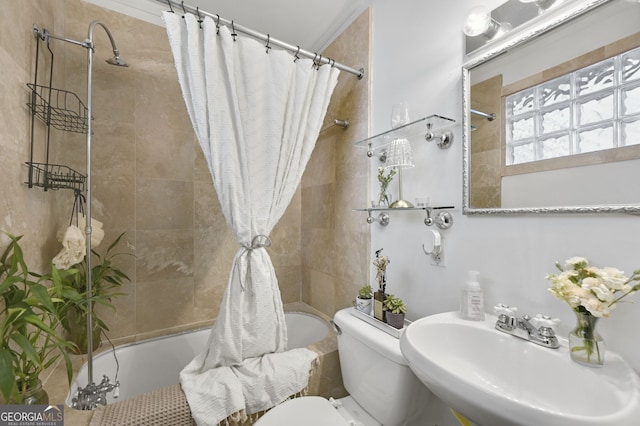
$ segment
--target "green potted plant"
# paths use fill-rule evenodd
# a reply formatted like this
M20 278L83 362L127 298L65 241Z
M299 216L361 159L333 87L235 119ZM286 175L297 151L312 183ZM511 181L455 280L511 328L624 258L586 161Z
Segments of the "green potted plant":
M384 167L378 167L378 171L377 178L379 182L380 186L380 190L378 200L378 207L389 207L391 203L390 194L387 192L389 183L391 182L393 178L397 171L393 168L390 169L387 175L384 174L385 170Z
M97 349L100 343L100 337L103 331L109 331L108 326L96 312L96 306L101 305L116 310L111 299L124 294L116 290L130 279L121 269L114 264L114 257L126 255L131 253L113 252L121 240L125 233L121 233L112 243L102 256L92 248L92 266L91 270L92 294L88 298L87 287L87 267L86 256L80 263L73 265L61 279L56 291L66 303L62 318L62 323L66 339L73 342L78 347L73 351L80 354L88 353L87 314L91 308L93 324L92 343L92 349ZM60 272L53 264L53 272Z
M406 312L407 312L406 307L403 302L400 298L394 296L393 294L389 294L386 298L384 302L384 308L386 312L386 322L391 326L398 329L402 329L404 325L404 321Z
M358 294L356 298L356 309L371 316L372 305L373 291L371 285L365 285L359 289Z
M48 404L48 396L41 386L40 373L52 365L59 357L63 356L67 371L68 380L70 384L73 372L70 359L67 353L70 344L58 336L55 329L60 323L60 314L64 309L64 301L56 297L52 286L46 285L49 278L30 272L19 244L20 238L7 234L11 241L0 257L0 399L9 404ZM65 274L55 276L58 280Z

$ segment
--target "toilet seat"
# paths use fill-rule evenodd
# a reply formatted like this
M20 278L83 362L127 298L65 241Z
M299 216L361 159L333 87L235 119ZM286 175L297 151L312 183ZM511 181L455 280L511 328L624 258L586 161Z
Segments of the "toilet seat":
M306 426L352 426L354 423L347 421L327 399L316 396L307 396L289 400L275 407L269 411L254 424L257 426L298 426L303 423Z

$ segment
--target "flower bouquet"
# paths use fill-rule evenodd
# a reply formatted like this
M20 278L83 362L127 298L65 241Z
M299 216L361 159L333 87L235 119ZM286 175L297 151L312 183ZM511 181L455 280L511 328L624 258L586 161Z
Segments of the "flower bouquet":
M379 167L377 176L380 186L380 191L378 199L378 203L380 207L390 206L391 202L389 193L388 192L388 186L391 181L396 173L395 169L391 168L386 176L384 173L385 169L383 167Z
M556 266L561 273L547 275L546 279L551 282L550 292L557 297L567 302L576 313L577 321L577 326L569 335L569 344L571 356L574 361L591 366L601 366L604 362L604 342L597 332L596 328L597 320L602 317L607 317L620 300L640 289L640 283L632 284L640 280L640 270L635 270L630 277L625 276L623 271L610 267L599 268L589 265L588 260L582 257L573 257L566 260L564 267L556 262Z

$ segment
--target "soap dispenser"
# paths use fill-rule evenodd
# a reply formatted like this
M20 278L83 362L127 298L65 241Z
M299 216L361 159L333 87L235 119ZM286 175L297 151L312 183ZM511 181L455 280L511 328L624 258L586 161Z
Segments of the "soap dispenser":
M468 278L465 288L462 293L462 297L460 309L460 314L463 319L470 320L480 321L484 320L483 292L478 281L478 271L469 271Z

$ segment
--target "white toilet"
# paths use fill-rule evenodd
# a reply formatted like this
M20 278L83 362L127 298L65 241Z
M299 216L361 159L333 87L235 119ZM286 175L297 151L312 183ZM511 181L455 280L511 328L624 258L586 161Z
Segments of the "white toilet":
M350 396L337 400L308 396L289 400L270 410L257 422L255 426L392 426L425 424L420 420L430 394L410 369L400 350L399 340L350 314L353 307L336 312L334 322L339 330L338 339L338 348L344 385Z

